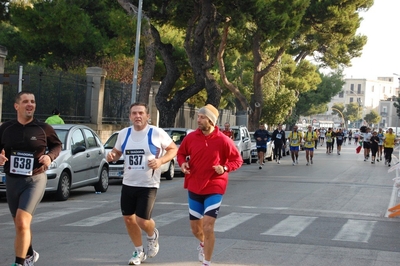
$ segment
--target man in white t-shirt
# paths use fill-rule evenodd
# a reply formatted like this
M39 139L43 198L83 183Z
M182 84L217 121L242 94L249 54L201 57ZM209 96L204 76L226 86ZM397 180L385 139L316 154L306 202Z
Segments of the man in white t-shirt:
M135 103L131 105L129 118L133 125L123 129L119 132L116 143L112 151L107 154L107 162L116 161L124 154L124 170L121 194L121 210L128 233L135 247L134 251L128 265L140 265L147 257L152 258L158 253L159 249L158 238L159 240L159 233L151 216L160 182L161 172L160 167L175 157L177 153L177 147L168 134L162 129L148 124L149 116L149 109L146 103ZM142 229L147 235L147 253L144 252L142 241Z

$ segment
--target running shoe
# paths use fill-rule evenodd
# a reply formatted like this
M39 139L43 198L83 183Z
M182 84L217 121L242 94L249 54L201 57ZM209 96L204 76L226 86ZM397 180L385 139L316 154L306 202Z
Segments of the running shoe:
M159 250L159 245L158 241L159 237L159 233L157 229L155 227L154 229L155 239L147 238L148 243L147 246L147 256L150 258L152 258L156 256Z
M200 243L198 247L197 246L198 254L198 258L200 262L203 262L204 258L204 245Z
M262 169L262 166L259 166L259 169Z
M298 165L298 160L296 160L296 165Z
M22 264L14 263L10 266L24 266Z
M391 165L392 164L388 163L388 167L391 167Z
M295 163L295 162L293 162L292 164L294 167Z
M309 162L307 162L306 165L309 166Z
M202 266L209 266L211 265L207 263L203 263Z
M313 160L312 159L310 160L311 164L313 164Z
M280 164L280 160L278 160L277 164Z
M26 257L24 264L24 266L34 266L34 264L39 258L39 253L35 251L32 252L34 252L32 256Z
M387 165L388 161L386 159L385 161L385 165Z
M371 160L371 164L374 164L376 162L372 161Z
M382 160L382 155L380 158L381 162Z
M132 255L131 259L129 260L128 265L140 265L141 263L141 262L145 261L147 257L145 253L143 251L139 252L136 250L135 250Z
M377 157L377 162L379 162L379 159Z

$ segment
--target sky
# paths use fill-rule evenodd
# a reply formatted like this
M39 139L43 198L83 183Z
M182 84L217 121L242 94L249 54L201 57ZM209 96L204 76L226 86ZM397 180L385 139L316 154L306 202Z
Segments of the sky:
M359 14L364 18L357 32L368 37L367 44L364 46L361 57L355 58L351 61L352 67L346 68L344 71L345 78L358 78L377 79L377 77L391 77L400 78L400 0L375 0L373 6L366 12ZM392 75L396 72L399 76Z

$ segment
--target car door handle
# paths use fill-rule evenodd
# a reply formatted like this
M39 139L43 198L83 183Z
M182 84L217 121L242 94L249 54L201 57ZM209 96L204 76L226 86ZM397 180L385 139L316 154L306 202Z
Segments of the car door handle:
M88 159L90 156L89 152L86 156Z

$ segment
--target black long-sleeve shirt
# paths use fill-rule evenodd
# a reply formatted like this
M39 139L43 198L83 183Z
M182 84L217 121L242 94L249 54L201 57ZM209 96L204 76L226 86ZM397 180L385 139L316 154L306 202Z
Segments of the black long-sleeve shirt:
M275 129L272 135L272 140L273 140L275 145L285 145L286 143L285 131L276 129L276 131Z
M4 172L8 174L13 175L10 171L10 159L11 153L17 151L22 152L33 153L34 162L33 167L33 175L39 174L45 172L46 168L37 160L44 154L48 155L52 161L58 156L62 148L62 144L52 126L34 119L33 121L25 125L20 124L17 120L11 120L3 123L0 127L0 152L3 148L5 151L5 155L8 159L4 166ZM48 150L46 153L46 147Z

